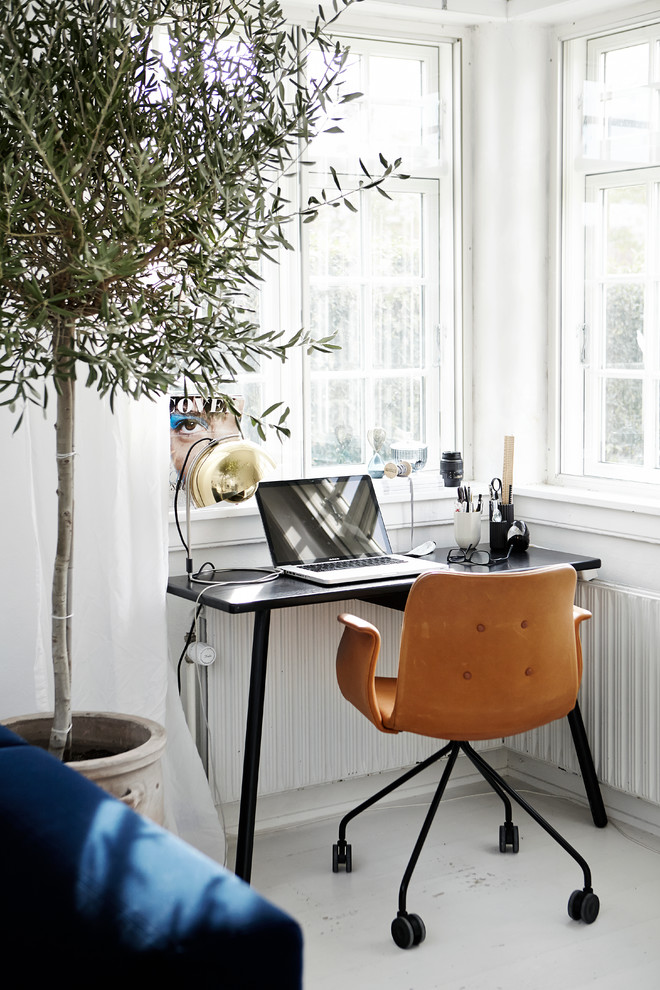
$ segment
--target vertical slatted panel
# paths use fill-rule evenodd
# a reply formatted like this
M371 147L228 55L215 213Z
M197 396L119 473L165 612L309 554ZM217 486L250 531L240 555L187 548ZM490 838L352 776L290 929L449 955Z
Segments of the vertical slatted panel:
M396 671L402 614L383 608L353 601L272 612L260 774L260 794L274 793L410 765L435 751L437 743L406 734L395 736L380 733L341 697L335 678L335 654L342 631L336 617L342 611L352 611L375 623L381 631L384 646L378 672L387 675ZM236 801L240 793L253 621L252 616L230 616L210 609L207 616L209 640L217 650L218 658L209 671L209 722L211 727L210 754L222 801Z
M592 612L593 618L581 626L584 666L580 704L599 779L605 783L642 799L660 804L660 597L594 581L578 583L576 603ZM579 770L565 720L506 741L514 749L570 770Z

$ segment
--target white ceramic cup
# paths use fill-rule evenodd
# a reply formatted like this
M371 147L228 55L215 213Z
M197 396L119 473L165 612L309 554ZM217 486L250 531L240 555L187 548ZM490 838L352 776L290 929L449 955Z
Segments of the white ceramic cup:
M454 514L454 535L455 541L458 547L465 549L469 546L477 546L481 539L481 525L482 517L480 512L466 512L456 511Z

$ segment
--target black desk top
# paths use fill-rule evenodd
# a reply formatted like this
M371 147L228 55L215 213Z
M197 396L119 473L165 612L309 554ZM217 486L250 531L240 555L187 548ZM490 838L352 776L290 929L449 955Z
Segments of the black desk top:
M329 586L323 586L282 575L276 579L265 583L229 584L207 587L203 584L191 582L186 575L170 577L167 589L170 594L231 613L251 612L343 600L358 599L402 607L414 579L410 577L389 580L370 581ZM600 568L601 559L531 546L524 554L511 555L506 562L487 568L478 566L467 568L463 564L451 565L454 570L469 570L477 573L490 572L517 571L564 563L569 563L578 571ZM445 564L450 547L438 548L424 559ZM236 569L236 576L250 577L249 572Z

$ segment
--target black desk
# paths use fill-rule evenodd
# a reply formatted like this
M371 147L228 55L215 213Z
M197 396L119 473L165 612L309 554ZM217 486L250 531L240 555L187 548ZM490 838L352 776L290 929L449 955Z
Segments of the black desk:
M349 599L366 601L402 610L414 578L345 584L326 587L283 576L271 582L260 584L226 585L203 590L204 586L190 581L186 575L169 579L168 593L232 614L254 612L254 623L246 731L235 870L236 874L249 882L251 873L268 651L270 616L271 610ZM580 710L577 705L568 718L594 822L599 828L608 823ZM479 567L471 569L479 571L516 571L569 562L578 571L601 567L600 559L557 551L531 547L525 554L512 556L505 562L490 568ZM440 548L424 559L446 563L448 548ZM464 569L464 565L453 565L456 570Z

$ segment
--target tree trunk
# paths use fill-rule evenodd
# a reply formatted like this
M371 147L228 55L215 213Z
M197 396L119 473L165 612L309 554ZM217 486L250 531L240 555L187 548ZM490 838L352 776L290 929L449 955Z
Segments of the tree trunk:
M64 324L57 329L54 337L57 398L56 440L58 517L57 540L52 589L52 656L54 679L54 717L50 738L49 751L62 760L71 729L71 658L70 654L71 604L71 574L73 534L74 488L74 424L75 382L65 371L71 360L63 352L71 346L73 329L70 325ZM64 370L64 377L57 377L58 370Z

